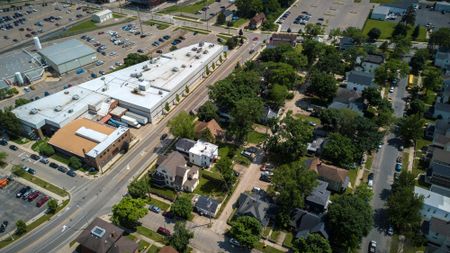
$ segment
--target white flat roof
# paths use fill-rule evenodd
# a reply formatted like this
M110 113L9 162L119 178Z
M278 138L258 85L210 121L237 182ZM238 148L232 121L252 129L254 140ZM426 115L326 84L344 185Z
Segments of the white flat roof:
M106 15L112 13L112 11L108 9L104 9L106 10L102 10L98 12L97 12L93 14L99 16Z
M159 103L173 90L178 86L191 78L197 72L205 69L206 64L213 60L223 49L223 47L215 44L205 42L201 52L193 51L193 48L199 48L199 44L195 44L160 56L152 61L148 61L126 68L87 82L80 85L82 87L130 104L131 104L150 110ZM140 90L139 85L146 86L146 90ZM138 73L142 73L141 77L131 77ZM198 60L195 56L200 56ZM133 92L138 90L138 93Z
M199 156L204 155L209 157L213 157L217 154L214 153L218 152L218 146L210 143L199 140L198 140L194 146L189 150L189 152Z
M114 130L114 132L109 135L101 142L97 145L91 150L87 153L86 154L87 156L94 157L94 158L101 153L110 146L125 133L126 133L128 129L127 127L119 126L118 128Z
M415 194L420 195L424 197L424 204L443 210L447 212L450 212L450 198L447 197L437 193L416 186L415 189Z

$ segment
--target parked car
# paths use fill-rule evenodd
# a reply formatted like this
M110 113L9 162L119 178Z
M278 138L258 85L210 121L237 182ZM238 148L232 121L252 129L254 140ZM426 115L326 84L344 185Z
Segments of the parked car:
M46 158L41 158L39 161L44 164L48 164L49 162L50 161Z
M165 133L159 138L162 140L166 139L168 136L168 135L169 134Z
M40 207L44 204L49 200L49 197L48 196L44 196L36 202L36 207Z
M28 201L31 202L35 199L40 195L40 192L38 191L36 191L34 192L27 197Z
M66 174L72 177L76 177L76 172L73 170L69 170Z
M49 165L49 167L56 169L60 166L59 165L53 162L50 162Z
M391 226L389 226L387 230L387 235L392 236L394 233L393 227Z
M32 159L36 161L40 160L42 158L40 156L35 154L31 154L30 157Z
M402 164L400 163L396 163L395 167L395 171L397 172L401 172L402 168Z
M9 143L5 140L3 139L2 139L0 141L0 145L5 146Z
M374 174L372 173L371 172L368 176L368 187L371 188L373 187Z
M62 166L58 166L57 170L64 173L67 173L68 169L66 167Z
M369 252L371 253L375 253L376 251L376 241L372 241L374 240L370 241L369 246Z
M24 200L28 198L28 196L34 192L36 191L33 189L31 189L29 190L22 195L22 199Z
M232 238L229 239L230 244L237 246L241 246L241 244L236 239Z
M160 213L161 211L162 210L158 207L154 205L150 205L149 207L149 211L150 210L156 213Z
M26 172L33 175L36 173L34 169L24 166L22 169Z
M171 232L166 228L162 227L159 227L157 230L157 232L163 235L167 236L171 236Z
M17 151L18 149L18 147L14 145L10 145L9 148L14 151Z
M16 193L16 197L19 198L23 196L23 194L24 194L32 188L28 186L25 187L21 188L21 190L20 190Z

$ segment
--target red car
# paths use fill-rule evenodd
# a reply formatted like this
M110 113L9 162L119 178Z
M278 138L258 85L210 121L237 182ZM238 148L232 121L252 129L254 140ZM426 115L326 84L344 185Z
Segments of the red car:
M162 227L159 227L157 231L159 233L166 236L171 236L171 232L166 228Z
M44 196L36 202L36 207L40 207L44 204L49 200L49 197L48 196Z
M41 192L37 191L35 192L34 192L27 197L28 201L31 202L35 199L41 194L39 193Z

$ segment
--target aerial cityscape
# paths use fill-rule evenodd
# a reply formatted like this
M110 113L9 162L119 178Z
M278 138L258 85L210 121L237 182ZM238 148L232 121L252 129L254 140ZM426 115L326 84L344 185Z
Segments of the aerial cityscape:
M450 1L434 0L7 0L0 3L0 253L223 253L227 252L278 253L450 253Z

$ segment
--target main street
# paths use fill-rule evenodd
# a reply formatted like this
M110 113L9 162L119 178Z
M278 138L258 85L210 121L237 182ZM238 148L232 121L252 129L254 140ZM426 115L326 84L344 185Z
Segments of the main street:
M71 201L67 207L49 221L26 235L18 241L7 247L1 250L1 252L9 253L22 252L56 252L63 246L71 242L86 226L95 217L110 213L113 205L118 202L123 195L127 192L127 187L128 183L145 170L157 156L153 153L155 149L159 144L160 136L166 131L165 127L168 121L180 111L188 111L197 107L200 103L204 101L208 94L207 86L213 84L229 75L238 61L242 63L254 56L248 52L255 44L248 40L244 45L232 52L229 52L228 59L201 84L168 115L159 122L151 126L151 131L132 148L104 175L93 182L84 188L71 192ZM262 39L255 43L259 46Z
M372 166L372 171L374 174L374 183L373 187L374 195L371 204L374 211L374 226L366 238L364 238L362 243L360 252L367 252L370 241L375 240L377 243L377 252L389 252L391 240L391 237L386 234L387 229L389 225L386 211L386 201L390 191L393 180L395 163L397 158L400 154L398 150L400 143L394 134L390 133L384 138L384 143L382 147L375 157ZM405 106L405 103L403 99L407 95L405 90L407 81L406 78L400 80L395 92L389 96L392 98L392 104L394 111L395 117L402 117Z

